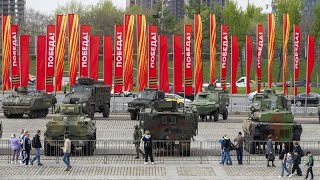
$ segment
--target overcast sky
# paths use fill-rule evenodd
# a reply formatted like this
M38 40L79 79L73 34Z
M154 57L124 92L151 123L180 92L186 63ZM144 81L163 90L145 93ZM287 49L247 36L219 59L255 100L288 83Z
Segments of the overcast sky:
M51 14L56 7L60 4L62 5L71 0L26 0L27 6L27 8L32 8L41 12L45 13L49 13ZM258 6L262 7L265 10L263 11L269 12L271 11L270 4L271 4L271 0L236 0L241 7L245 8L248 2L253 3ZM112 0L113 4L117 7L124 9L126 5L126 0ZM95 4L98 2L102 1L104 0L77 0L80 1L85 5L90 5ZM267 9L266 10L267 4L269 8Z

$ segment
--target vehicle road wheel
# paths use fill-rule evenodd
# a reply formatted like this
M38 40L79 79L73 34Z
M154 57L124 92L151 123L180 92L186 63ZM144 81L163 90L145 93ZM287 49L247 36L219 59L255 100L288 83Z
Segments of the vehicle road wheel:
M249 153L251 154L255 154L256 148L255 144L253 141L251 144L250 142L249 149Z
M300 107L302 105L301 101L296 101L295 105L296 103L296 106Z
M184 104L185 103L180 102L178 105L179 108L183 108Z
M227 120L228 116L228 111L225 111L223 114L223 120Z
M190 156L191 154L190 146L190 142L182 142L184 143L180 143L180 149L179 149L181 157L182 156Z
M137 115L139 114L135 113L130 113L131 119L132 120L136 120L137 119Z
M48 142L45 141L44 144L44 152L45 156L51 156L52 155L51 151L51 147Z
M110 109L109 104L105 104L104 106L103 113L103 117L109 117L109 115Z
M94 118L95 110L94 106L92 105L89 112L88 116L92 119Z
M214 121L218 121L219 115L219 111L218 110L214 111L214 115L213 113L214 117Z

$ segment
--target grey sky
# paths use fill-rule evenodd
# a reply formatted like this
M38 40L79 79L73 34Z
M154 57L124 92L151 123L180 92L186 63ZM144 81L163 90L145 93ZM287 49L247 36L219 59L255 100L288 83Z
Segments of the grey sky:
M60 4L62 5L71 0L26 0L27 6L27 8L32 8L41 12L45 13L49 13L51 14L56 7ZM265 10L263 11L270 12L271 10L270 6L271 4L271 0L236 0L240 6L240 7L245 8L248 2L253 3L258 6L262 7ZM124 9L126 5L126 0L112 0L113 4L117 7ZM77 0L80 1L85 5L91 5L101 1L102 0ZM266 10L266 6L267 4L269 8L267 9Z

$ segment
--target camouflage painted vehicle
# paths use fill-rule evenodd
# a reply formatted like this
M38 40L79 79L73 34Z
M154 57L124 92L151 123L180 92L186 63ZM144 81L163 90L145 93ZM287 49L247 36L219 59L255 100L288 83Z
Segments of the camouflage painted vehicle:
M60 115L52 117L54 118L46 124L46 130L44 134L45 138L44 149L45 155L49 156L54 155L60 154L60 150L63 146L64 140L64 135L68 134L71 141L72 141L71 150L73 154L76 152L76 149L81 148L81 154L91 156L94 152L96 148L95 140L96 140L96 130L95 122L86 116L84 112L83 106L80 104L62 104L57 107L56 112Z
M203 91L197 94L196 98L192 103L192 107L196 107L198 114L203 122L204 119L207 120L207 116L209 116L211 120L213 115L213 117L214 121L218 121L219 115L220 114L222 114L223 118L225 121L228 117L228 109L227 109L229 105L229 94L227 90L223 90L222 88L214 88L214 85L211 84L206 87L203 87Z
M272 134L273 140L279 142L279 143L275 145L280 145L280 142L284 142L289 143L291 149L293 141L299 141L301 136L302 130L302 125L294 121L294 115L290 112L291 108L290 100L289 102L282 94L277 94L273 89L268 89L263 91L263 93L258 93L254 96L252 104L250 108L250 114L248 119L244 120L243 124L244 138L244 149L252 153L256 153L257 149L260 149L260 145L265 146L269 135Z
M86 113L92 120L94 117L95 112L99 112L102 113L103 117L109 117L110 109L110 97L111 99L110 92L110 86L106 85L102 82L98 81L98 82L93 79L89 78L85 78L81 77L83 78L78 78L77 82L72 88L70 93L66 94L66 95L63 101L64 104L75 104L77 103L81 104L85 103L86 104L84 108Z
M143 91L142 91L139 93L137 98L132 101L128 103L128 112L130 113L131 119L132 120L136 120L138 116L141 109L153 106L155 101L161 100L165 98L165 94L163 91L159 91L156 89L147 89L147 88Z
M13 94L4 99L2 105L4 115L8 118L19 118L23 117L24 114L28 115L29 118L37 118L46 117L49 111L49 108L55 105L57 101L55 97L51 94L48 94L44 92L37 91L28 93L28 91L27 87L18 87L16 92L13 92Z
M319 122L320 124L320 104L318 104L317 108L318 110L318 114Z
M167 101L163 100L161 101L156 101L154 107L142 109L140 113L140 128L144 129L144 131L149 130L151 133L153 140L168 140L168 143L160 142L156 142L154 147L158 149L167 150L174 152L179 152L180 155L189 156L190 154L190 148L191 138L197 135L198 127L198 116L195 109L187 109L183 110L178 108L178 103L175 101Z

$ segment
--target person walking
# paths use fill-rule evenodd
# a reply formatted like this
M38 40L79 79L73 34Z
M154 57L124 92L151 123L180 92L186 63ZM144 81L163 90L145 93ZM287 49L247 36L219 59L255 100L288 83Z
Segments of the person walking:
M69 135L67 134L65 134L64 141L64 146L62 147L64 155L63 158L63 162L66 164L67 168L66 167L65 171L69 171L72 168L70 164L70 160L71 146L71 142L69 138Z
M301 163L301 157L305 156L304 155L304 153L299 144L296 140L294 143L293 154L293 162L292 173L293 175L296 170L297 170L297 174L298 176L302 176L302 172L300 166L299 166Z
M243 147L244 137L242 136L242 132L239 132L237 137L234 140L235 144L235 148L237 155L237 157L238 165L242 165L243 163L242 164L243 158Z
M30 160L31 143L30 139L30 135L28 131L25 131L25 136L24 138L22 151L24 156L24 160L23 158L22 162L24 165L28 165Z
M305 179L308 179L309 172L311 175L311 179L315 178L314 177L313 172L313 168L312 170L314 163L314 159L310 151L309 151L305 154L308 156L308 160L306 164L304 165L307 166L307 170Z
M222 164L222 161L224 156L223 145L224 137L226 137L226 134L224 134L219 140L219 141L221 148L221 153L220 164Z
M144 143L145 159L144 165L145 164L146 166L148 163L148 157L150 157L151 163L154 164L154 162L152 150L152 138L150 134L150 131L146 130L148 131L145 131L145 135L143 136L142 140Z
M38 162L38 166L42 166L41 162L40 161L40 150L42 147L41 141L40 138L41 131L39 130L37 130L37 134L33 137L32 144L33 148L37 149L36 150L36 155L31 161L31 165L33 165L33 163L36 159Z
M19 140L20 146L20 148L21 152L20 150L21 159L20 164L23 164L23 162L22 162L24 158L24 155L22 150L23 148L23 144L25 136L25 134L24 129L21 129L20 132Z
M224 153L223 159L221 163L223 166L224 164L225 160L227 165L232 165L232 161L230 155L231 146L231 142L229 137L225 136L224 138L223 145L223 155Z
M291 172L288 169L286 165L287 159L287 152L288 152L285 144L283 142L282 147L282 149L280 153L279 152L280 168L280 173L279 178L280 178L284 176L284 170L288 173L287 176L290 177L292 176Z
M287 154L287 167L290 172L292 172L292 160L293 162L292 154L293 153L289 152Z
M267 167L271 167L269 164L269 161L273 162L272 163L272 167L274 167L275 167L274 162L275 157L274 152L272 140L272 136L271 133L268 137L267 145L266 154L267 163Z
M142 137L142 133L138 125L135 125L134 135L133 133L135 147L136 151L136 155L138 155L134 158L137 159L139 159L139 154L142 154L144 157L144 154L140 148L141 139Z
M11 144L12 155L11 164L16 163L16 164L18 163L18 159L20 152L20 145L19 140L20 139L16 138L16 134L13 133L11 136L10 144Z

